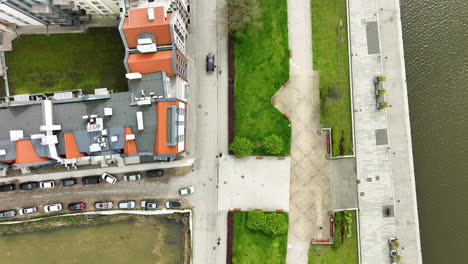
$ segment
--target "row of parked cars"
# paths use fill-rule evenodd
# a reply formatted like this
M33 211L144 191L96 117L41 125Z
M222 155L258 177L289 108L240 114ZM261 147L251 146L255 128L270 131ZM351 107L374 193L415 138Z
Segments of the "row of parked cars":
M114 184L117 182L117 178L112 175L104 172L101 176L87 176L82 178L82 183L86 185L91 184L99 184L103 180L109 183ZM31 190L39 188L44 189L51 188L55 187L55 182L51 180L47 181L37 182L28 182L19 184L19 190ZM72 186L77 184L77 180L72 178L64 179L59 181L59 185L63 187ZM146 177L160 177L164 175L163 169L158 169L156 170L151 170L146 172ZM0 192L5 192L12 191L16 189L16 184L5 184L0 186ZM137 173L135 174L126 175L123 177L124 181L133 181L141 179L141 174Z
M140 208L147 210L157 209L159 205L157 201L153 200L144 200L140 202ZM114 207L114 203L111 201L98 201L94 203L95 209L102 210L111 209ZM136 200L126 200L118 202L118 209L132 209L136 208ZM59 212L63 210L62 204L59 203L55 204L51 204L44 206L44 212L46 213ZM86 203L82 202L77 202L68 204L68 210L73 211L78 211L86 209ZM29 207L25 207L18 210L18 215L25 215L32 214L37 212L37 206L31 206ZM173 201L166 201L166 208L171 209L176 209L182 207L182 201L178 200ZM0 211L0 218L4 218L15 217L17 213L15 209Z

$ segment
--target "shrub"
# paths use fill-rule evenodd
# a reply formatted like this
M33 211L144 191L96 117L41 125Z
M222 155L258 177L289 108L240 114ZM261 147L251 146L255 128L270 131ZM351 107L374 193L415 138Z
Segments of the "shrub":
M253 149L253 144L248 138L242 137L238 137L236 136L231 144L230 143L229 150L231 151L237 156L247 156L251 154Z
M250 211L248 215L247 223L247 227L252 230L261 231L270 236L275 236L283 234L287 232L288 228L288 220L286 215L282 213L267 212L257 211Z
M287 232L288 228L288 221L285 215L280 213L268 213L266 216L266 225L263 231L271 236L275 236L283 234Z
M284 148L284 142L282 138L276 135L270 135L264 139L262 143L267 153L273 155L277 155L281 154Z
M256 230L262 230L267 223L265 213L261 211L249 211L248 216L247 222L247 226L249 229Z

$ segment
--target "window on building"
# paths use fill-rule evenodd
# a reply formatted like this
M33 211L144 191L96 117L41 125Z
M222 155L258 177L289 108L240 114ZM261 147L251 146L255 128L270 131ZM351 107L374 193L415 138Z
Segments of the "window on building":
M105 7L101 6L97 6L99 9L103 10L107 9Z

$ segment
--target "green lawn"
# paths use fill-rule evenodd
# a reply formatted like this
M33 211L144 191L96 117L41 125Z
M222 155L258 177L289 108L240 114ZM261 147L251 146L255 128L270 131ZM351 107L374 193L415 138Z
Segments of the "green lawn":
M337 250L330 245L311 245L309 252L309 264L358 264L358 252L357 229L356 211L351 211L353 224L351 226L351 237L349 237L345 234L343 239L343 243ZM335 235L339 235L338 231Z
M89 28L86 33L76 34L26 35L22 35L13 42L13 51L6 53L6 61L8 68L9 85L11 94L35 93L59 91L77 89L83 89L83 93L94 93L94 88L106 88L116 91L128 91L123 62L124 54L124 47L117 28Z
M267 155L259 146L264 137L274 134L282 137L286 143L283 155L289 155L291 130L289 126L289 120L282 115L271 103L271 98L289 78L289 66L287 4L287 0L260 0L262 29L254 31L246 30L235 42L235 68L236 72L235 79L235 135L249 138L256 146L253 155Z
M312 10L313 60L314 70L319 71L320 81L321 113L321 121L323 127L332 128L333 156L353 154L351 108L350 95L348 53L347 22L346 0L311 0ZM340 27L340 21L342 21L342 30Z
M234 212L234 230L233 234L234 238L233 249L233 264L282 264L286 263L287 243L287 233L273 238L260 231L253 231L247 227L247 222L248 212Z

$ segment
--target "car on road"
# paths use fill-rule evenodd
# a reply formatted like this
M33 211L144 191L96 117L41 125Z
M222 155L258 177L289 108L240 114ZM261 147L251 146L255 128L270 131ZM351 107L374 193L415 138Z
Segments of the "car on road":
M46 213L53 212L58 212L62 210L63 209L62 204L52 204L44 206L44 210Z
M194 187L192 186L185 188L179 190L179 194L182 195L188 195L194 193Z
M23 190L31 190L35 189L39 187L39 183L37 182L26 182L28 183L24 183L20 184L20 189Z
M20 215L24 215L31 214L37 212L37 210L36 206L29 206L31 207L27 207L21 208L18 210L19 214Z
M216 67L215 62L215 58L214 54L210 53L209 53L206 58L206 71L209 72L213 72L215 67Z
M140 202L142 203L140 204L142 208L147 209L157 209L158 205L159 204L155 201L144 200Z
M137 203L133 200L130 200L126 201L120 201L119 204L119 208L122 209L131 209L135 208L136 204Z
M14 184L3 184L5 185L0 185L0 192L5 192L12 191L16 189L16 185Z
M178 200L179 201L167 201L166 204L166 208L170 209L177 208L181 208L182 206L182 201Z
M54 181L42 181L44 182L40 182L39 185L41 189L52 188L56 185L55 184Z
M112 209L113 207L113 202L111 201L97 201L94 205L96 209Z
M11 209L13 210L0 211L0 218L8 218L16 216L16 210Z
M102 177L102 179L109 183L114 184L117 182L117 178L116 177L112 175L107 173L103 173L101 177Z
M146 176L149 177L162 177L164 175L164 171L161 169L157 169L155 170L150 170L146 172Z
M75 185L77 182L76 180L72 178L67 178L69 179L64 179L60 180L60 186L64 187L71 186Z
M91 184L99 184L100 182L100 177L98 176L86 176L88 177L83 177L82 179L82 183L86 185Z
M80 210L84 210L86 208L86 204L83 202L80 202L76 203L71 203L68 205L68 209L73 211Z
M125 180L123 181L133 181L140 180L141 178L141 174L132 174L130 175L125 175L123 179Z

